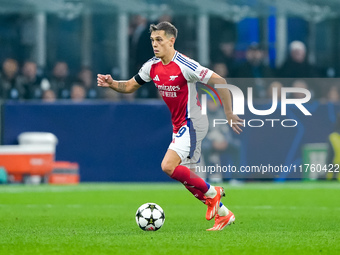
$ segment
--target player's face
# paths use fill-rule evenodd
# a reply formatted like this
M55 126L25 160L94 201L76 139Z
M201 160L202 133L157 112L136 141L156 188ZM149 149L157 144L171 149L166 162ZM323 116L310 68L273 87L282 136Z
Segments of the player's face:
M151 41L155 56L159 58L161 58L167 55L170 51L173 46L174 42L174 37L172 37L168 38L165 34L165 31L161 30L157 30L159 31L154 31L152 32L150 37Z

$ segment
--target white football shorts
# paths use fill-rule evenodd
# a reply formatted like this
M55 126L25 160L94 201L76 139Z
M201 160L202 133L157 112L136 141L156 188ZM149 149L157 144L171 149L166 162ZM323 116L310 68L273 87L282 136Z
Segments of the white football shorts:
M206 135L208 130L209 125L208 120L206 116L205 116L196 121L193 122L190 118L186 124L181 127L177 133L173 133L173 139L171 143L168 148L176 152L181 159L181 164L193 170L198 162L199 164L201 153L201 145L202 141Z

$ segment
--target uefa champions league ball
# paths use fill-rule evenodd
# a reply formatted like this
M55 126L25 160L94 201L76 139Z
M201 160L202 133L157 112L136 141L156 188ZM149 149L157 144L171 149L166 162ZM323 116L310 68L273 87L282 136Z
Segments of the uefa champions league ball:
M163 209L158 205L154 203L145 203L139 207L136 213L136 220L137 224L142 230L147 231L156 231L161 228L164 223L165 219L165 215Z

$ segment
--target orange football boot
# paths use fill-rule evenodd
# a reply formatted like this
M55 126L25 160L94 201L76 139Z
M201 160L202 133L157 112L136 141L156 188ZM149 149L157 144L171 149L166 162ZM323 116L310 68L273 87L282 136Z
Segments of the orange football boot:
M206 217L207 220L212 220L210 219L214 218L218 211L220 203L221 197L225 196L224 188L216 186L215 189L217 192L217 193L214 198L210 198L206 197L206 202L204 203L208 206L207 210Z
M233 213L229 210L229 212L227 216L221 216L217 214L215 218L215 223L213 227L209 229L206 230L208 231L217 231L222 230L227 226L235 222L235 217Z

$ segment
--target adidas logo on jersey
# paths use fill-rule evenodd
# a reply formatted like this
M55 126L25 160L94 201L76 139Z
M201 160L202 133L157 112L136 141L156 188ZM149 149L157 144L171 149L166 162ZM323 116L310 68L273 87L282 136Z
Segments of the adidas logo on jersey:
M157 74L153 79L155 81L160 81L159 77L158 76Z

